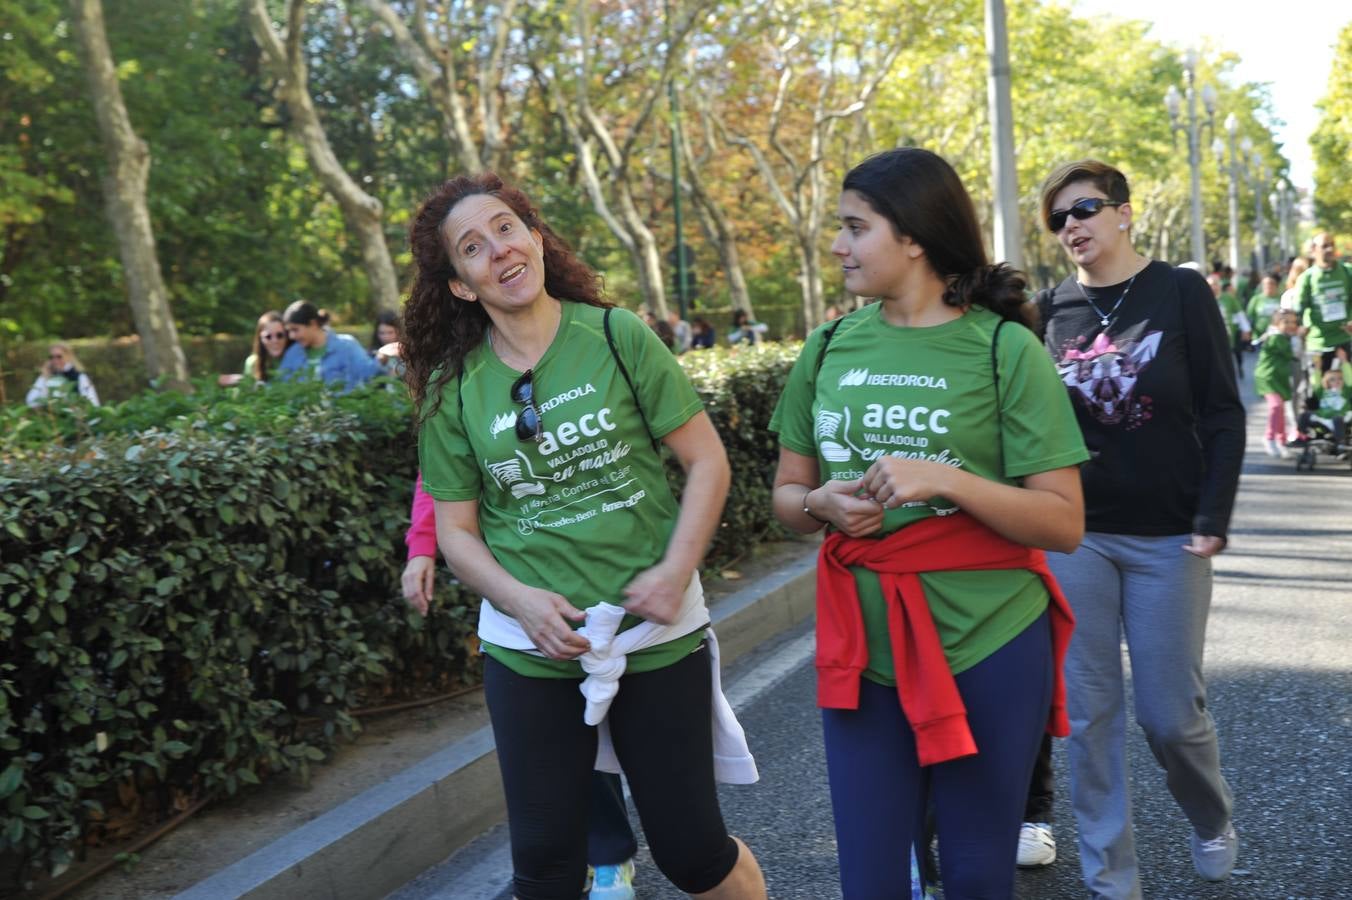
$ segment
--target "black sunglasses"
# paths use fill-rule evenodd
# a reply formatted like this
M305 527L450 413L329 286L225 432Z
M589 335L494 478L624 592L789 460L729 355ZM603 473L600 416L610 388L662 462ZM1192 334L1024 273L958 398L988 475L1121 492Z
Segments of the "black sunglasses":
M528 440L541 441L543 434L542 421L533 401L533 369L528 369L510 387L510 397L513 403L522 404L523 408L516 418L515 431L517 438L523 441Z
M1105 206L1118 207L1123 205L1125 201L1114 201L1101 198L1084 198L1075 202L1069 209L1052 211L1048 217L1047 223L1051 233L1059 233L1066 225L1067 217L1072 216L1077 220L1083 221L1100 213Z

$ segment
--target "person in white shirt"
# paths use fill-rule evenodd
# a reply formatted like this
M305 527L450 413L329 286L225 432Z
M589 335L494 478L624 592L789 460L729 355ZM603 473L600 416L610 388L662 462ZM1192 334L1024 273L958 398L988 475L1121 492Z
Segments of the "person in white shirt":
M99 398L90 378L83 370L70 345L62 341L50 345L47 359L33 385L26 395L26 402L29 407L37 408L54 402L68 400L77 394L95 406L99 406Z

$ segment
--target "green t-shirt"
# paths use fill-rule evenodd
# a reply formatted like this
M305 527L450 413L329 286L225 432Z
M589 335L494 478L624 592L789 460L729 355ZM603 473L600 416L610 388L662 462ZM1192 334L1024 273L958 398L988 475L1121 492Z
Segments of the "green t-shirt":
M1336 263L1328 271L1316 265L1302 273L1296 287L1303 324L1310 328L1307 338L1307 347L1313 351L1321 351L1352 343L1352 335L1342 328L1349 322L1349 306L1352 302L1352 274L1344 264Z
M510 387L522 374L501 362L485 341L467 355L463 377L446 383L439 409L423 425L418 439L424 489L436 500L450 501L477 500L480 531L495 559L520 582L558 592L581 610L603 601L622 604L624 586L663 557L679 511L664 470L630 390L607 347L600 307L563 301L561 321L554 340L534 368L533 390L544 431L543 441L518 440L514 427L519 406L510 399ZM641 320L626 310L614 309L610 322L617 351L630 373L653 436L662 438L702 411L701 402L673 355ZM579 662L555 660L485 644L485 652L520 674L539 677L583 677ZM629 655L628 672L649 671L677 661L701 641L704 630ZM638 623L638 617L626 616L621 631Z
M1272 317L1281 306L1281 296L1270 297L1258 292L1250 299L1247 309L1247 315L1251 324L1251 334L1257 337L1265 334L1271 322Z
M1291 336L1284 333L1278 332L1266 335L1263 339L1254 371L1254 390L1260 397L1274 392L1284 400L1290 400L1292 395L1292 364L1294 356Z
M1321 387L1312 390L1311 395L1317 404L1316 415L1328 419L1340 419L1347 415L1352 409L1352 387L1345 386L1340 390L1334 390Z
M880 316L881 304L873 304L840 320L816 375L826 325L810 334L788 380L770 424L786 449L817 458L822 479L856 480L883 454L941 462L993 480L1016 485L1024 476L1082 463L1088 456L1066 392L1044 347L1030 330L1014 323L1001 329L998 348L999 410L991 364L991 343L998 316L976 306L956 320L934 327L904 328L890 325ZM1044 611L1049 599L1040 577L1026 570L925 573L920 576L950 667L956 673L972 667L1017 635ZM864 676L883 684L895 683L885 604L877 574L857 566L854 571L868 637L869 662ZM946 498L937 498L885 512L882 535L916 520L957 510Z
M1231 344L1235 340L1237 328L1236 316L1241 310L1241 303L1234 295L1227 292L1223 292L1216 297Z

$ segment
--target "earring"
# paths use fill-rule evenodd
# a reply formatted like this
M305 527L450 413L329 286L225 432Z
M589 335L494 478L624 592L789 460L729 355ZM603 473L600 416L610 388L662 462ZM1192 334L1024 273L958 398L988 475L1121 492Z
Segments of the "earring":
M471 292L467 295L465 299L469 302L475 302L477 299L477 295Z
M1126 223L1120 223L1118 227L1120 231L1126 231L1128 227Z

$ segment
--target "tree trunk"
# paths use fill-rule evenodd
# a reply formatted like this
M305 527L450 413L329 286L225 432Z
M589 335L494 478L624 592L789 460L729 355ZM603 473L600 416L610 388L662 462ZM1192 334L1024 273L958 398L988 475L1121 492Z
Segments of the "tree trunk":
M155 241L146 201L146 189L151 159L148 146L134 131L125 107L106 35L101 0L71 0L71 11L90 86L91 96L109 167L102 180L106 212L117 236L129 302L140 338L149 379L160 388L191 392L186 361L181 347L157 256Z
M308 91L308 77L301 49L301 37L304 19L304 0L289 0L288 24L285 47L275 31L263 0L249 0L248 15L250 28L267 64L278 80L278 92L290 114L293 130L302 142L312 167L327 191L338 203L348 229L357 238L373 304L380 310L398 311L400 298L397 279L383 230L383 208L378 199L366 193L344 169L333 151Z
M727 281L731 306L735 310L743 310L754 320L748 289L736 241L736 227L724 209L706 190L700 169L704 162L713 155L713 140L706 112L701 108L700 118L706 152L697 158L691 148L691 141L680 142L696 211L704 231L716 248Z

